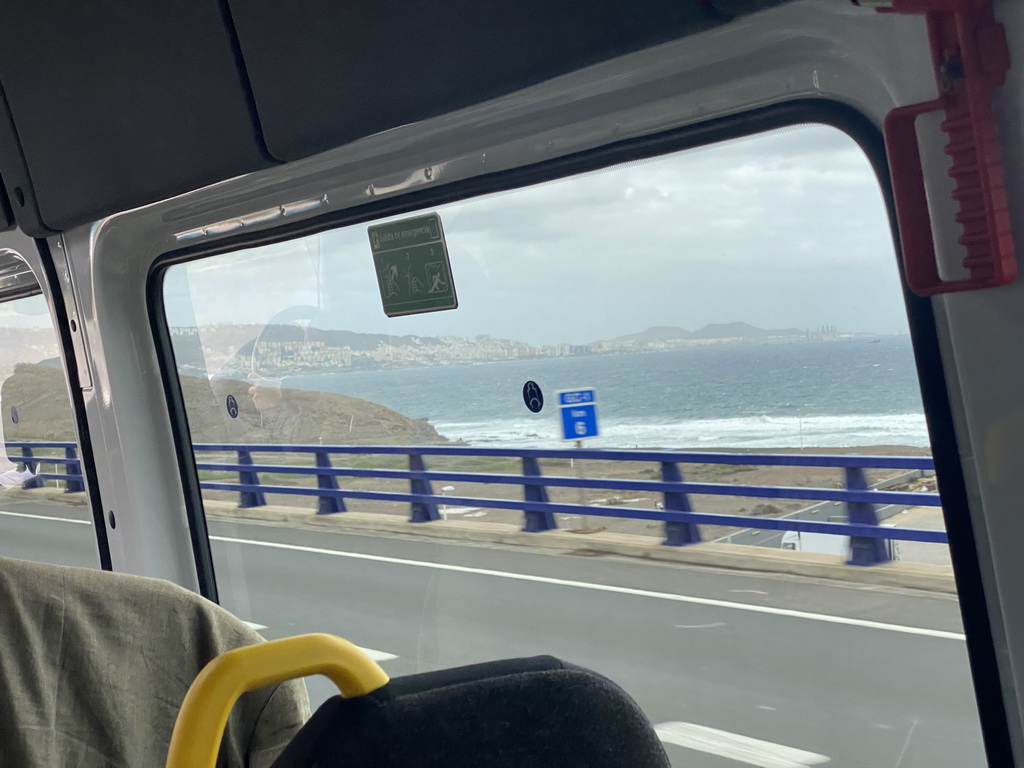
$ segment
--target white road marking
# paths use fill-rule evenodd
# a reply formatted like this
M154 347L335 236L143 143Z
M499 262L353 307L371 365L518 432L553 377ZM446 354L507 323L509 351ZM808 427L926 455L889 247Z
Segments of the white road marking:
M910 746L913 735L919 723L920 722L915 718L909 730L903 747L895 765L894 768L900 768L903 766L907 751Z
M794 618L951 640L965 640L965 635L953 632L885 623L881 622L786 609L646 590L486 569L368 554L347 552L322 548L221 536L211 536L211 540L353 559L417 567L443 571L481 575L512 580L539 583L709 606Z
M77 524L91 525L92 521L41 515L13 512L0 510L0 515L37 519Z
M965 640L965 635L960 633L808 612L683 595L525 574L521 574L440 563L419 561L385 556L345 552L322 548L228 537L210 536L212 540L354 559L426 568L436 570L482 575L513 580L540 583L702 605L857 627L951 640ZM89 521L13 512L0 510L0 515L5 515L60 522L90 525Z
M393 660L399 658L398 655L382 651L364 647L356 646L373 660L377 662L383 662ZM248 621L244 621L245 624L255 631L260 631L268 628L268 626Z
M373 660L377 662L383 662L399 658L397 655L386 652L367 648L361 647L359 648Z
M765 591L753 589L731 589L730 592L733 593L746 593L764 595L768 595L769 593Z
M771 711L777 711L777 709L778 708L765 705L758 705L757 708L762 710Z
M715 627L726 626L726 622L711 622L713 623L688 625L682 624L674 624L673 627L675 628L698 629L717 628Z
M691 723L679 722L667 722L656 726L655 731L663 742L693 750L712 754L760 768L807 768L831 762L829 757L815 753Z

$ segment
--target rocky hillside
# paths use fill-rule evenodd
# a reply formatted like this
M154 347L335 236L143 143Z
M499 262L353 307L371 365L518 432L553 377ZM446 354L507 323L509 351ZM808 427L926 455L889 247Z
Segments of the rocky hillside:
M317 444L434 444L446 442L425 419L410 419L397 412L372 402L337 394L285 389L272 393L272 403L261 413L255 408L246 382L227 380L208 381L204 378L186 376L181 379L183 396L187 407L192 441L207 443L223 442ZM0 388L0 409L2 413L4 437L8 440L74 440L74 431L63 373L60 369L43 364L20 364ZM237 405L237 416L231 417L228 405L229 395Z

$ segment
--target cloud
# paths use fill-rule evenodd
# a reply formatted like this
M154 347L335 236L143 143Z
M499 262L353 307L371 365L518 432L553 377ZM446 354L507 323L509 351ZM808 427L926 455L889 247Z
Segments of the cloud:
M855 142L837 130L820 126L802 126L438 207L444 223L460 304L457 311L388 320L383 316L364 224L302 240L221 256L174 269L187 269L197 319L204 324L230 319L259 323L292 304L323 303L336 327L365 332L506 336L537 344L594 341L665 324L694 328L710 322L742 320L766 327L815 327L828 323L850 331L905 332L906 324L888 221L874 171Z
M41 294L0 303L0 328L12 328L35 329L52 328L52 322L45 299Z

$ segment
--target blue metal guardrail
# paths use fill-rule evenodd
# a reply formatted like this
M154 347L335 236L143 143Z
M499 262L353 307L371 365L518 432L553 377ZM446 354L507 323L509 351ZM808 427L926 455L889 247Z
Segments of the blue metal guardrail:
M705 524L850 536L852 565L873 565L890 560L886 540L946 543L946 531L881 527L873 505L942 506L937 494L872 490L867 485L864 469L934 470L930 457L841 456L748 454L580 449L516 449L451 446L364 446L195 444L196 453L236 453L237 463L198 461L198 470L238 472L239 483L203 481L202 489L239 493L241 508L265 506L267 493L317 497L319 515L346 512L345 498L410 503L410 523L426 523L441 519L438 504L448 504L523 511L525 532L540 532L557 528L555 513L654 520L664 522L664 546L684 546L702 541L699 526ZM679 464L831 467L845 470L845 489L834 489L685 482ZM694 512L688 494L843 502L847 507L848 523L827 522ZM81 470L73 442L8 442L9 455L34 470L40 463L64 467L64 473L39 473L23 487L39 487L46 478L66 481L66 492L83 491ZM631 480L542 475L541 459L658 463L661 480ZM662 495L662 509L640 509L618 506L589 506L549 501L547 489L553 487L652 492ZM520 459L522 474L427 470L425 456L476 458L487 456ZM523 486L523 500L437 495L432 491L432 481L463 482ZM408 470L333 466L332 455L400 455L408 458ZM338 484L341 477L362 477L409 481L409 493L344 489ZM269 485L260 481L260 473L316 476L317 488ZM256 453L313 455L313 467L253 462ZM35 455L37 449L64 449L64 458ZM12 447L22 450L20 457L9 453Z
M27 489L43 487L45 480L65 481L65 493L85 492L85 488L80 461L77 454L77 444L70 442L22 441L24 442L6 442L8 458L24 464L26 468L37 474L23 483L22 487ZM65 456L37 456L34 452L38 450L55 450L62 450ZM40 465L53 464L55 468L64 467L64 473L39 471ZM21 455L14 455L10 449L21 449Z

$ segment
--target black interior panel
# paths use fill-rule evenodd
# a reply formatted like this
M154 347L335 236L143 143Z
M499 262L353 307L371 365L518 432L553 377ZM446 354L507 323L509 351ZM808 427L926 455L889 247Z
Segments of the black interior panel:
M164 198L267 165L224 8L215 0L163 0L157 2L34 0L30 3L6 3L0 13L0 78L9 118L0 122L0 158L4 179L22 229L33 235L64 229L114 212Z
M733 18L763 10L790 2L792 0L709 0L709 3L726 18Z
M381 131L485 101L601 61L695 33L785 0L455 0L163 0L159 2L27 0L0 4L0 174L8 196L0 195L0 230L10 224L11 212L24 232L39 237L288 160L302 158Z
M382 0L293 0L287 4L270 0L229 0L268 149L277 160L293 160L390 128L442 114L508 93L594 63L706 29L721 21L721 16L697 0L589 0L585 2L556 2L552 0L405 0L401 2Z

